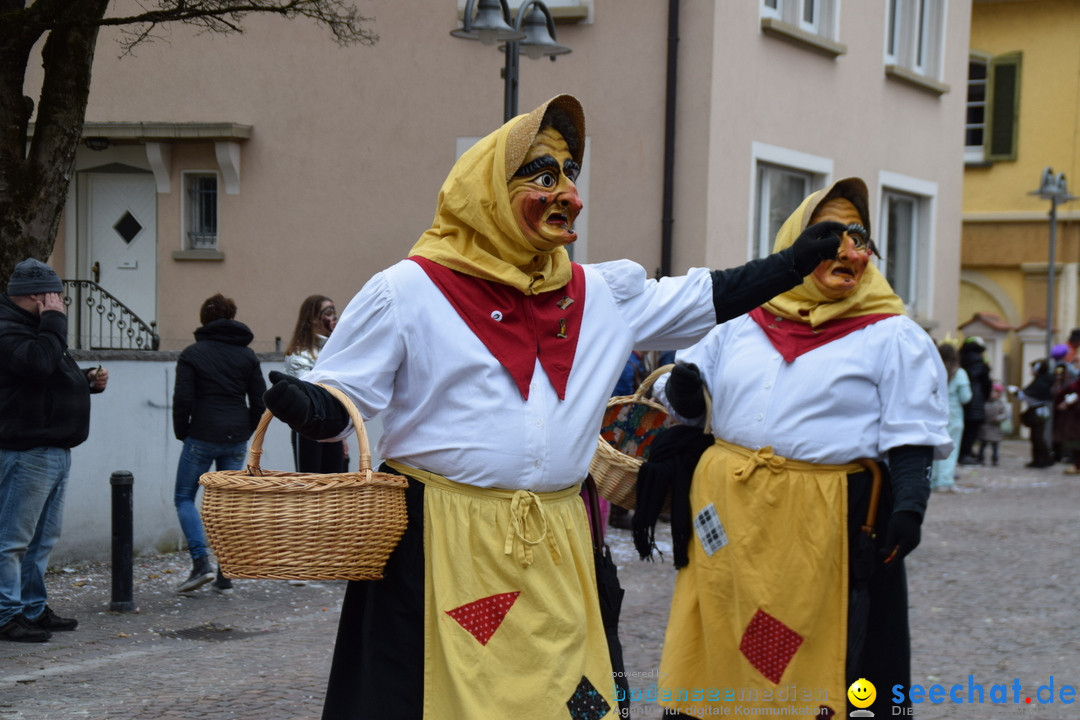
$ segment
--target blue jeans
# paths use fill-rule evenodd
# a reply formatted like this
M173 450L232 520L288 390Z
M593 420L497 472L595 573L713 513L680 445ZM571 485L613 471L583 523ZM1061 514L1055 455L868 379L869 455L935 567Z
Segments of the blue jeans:
M188 437L185 441L179 462L175 486L174 502L181 527L187 541L188 549L193 560L205 557L209 554L202 523L195 501L199 487L198 482L202 474L209 471L214 462L218 471L242 469L245 465L247 452L246 442L236 443L212 443Z
M0 450L0 627L20 613L31 619L36 618L45 608L47 596L44 578L51 552L60 535L61 530L65 488L70 468L70 449L43 447L25 451Z

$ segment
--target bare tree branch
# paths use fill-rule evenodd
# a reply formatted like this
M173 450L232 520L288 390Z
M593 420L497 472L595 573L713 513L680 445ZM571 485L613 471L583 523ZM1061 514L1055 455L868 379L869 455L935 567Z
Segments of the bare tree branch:
M129 53L134 46L153 38L153 26L174 22L178 22L222 33L243 33L242 20L246 15L257 14L277 15L287 19L305 18L326 26L339 45L361 44L371 45L378 41L378 35L363 26L373 18L360 16L355 5L345 0L159 0L154 3L138 3L144 11L126 15L105 17L96 23L100 26L146 26L125 31L126 38L122 42L125 53ZM63 27L71 22L68 17L60 17L52 24L53 28ZM44 0L62 3L66 0Z

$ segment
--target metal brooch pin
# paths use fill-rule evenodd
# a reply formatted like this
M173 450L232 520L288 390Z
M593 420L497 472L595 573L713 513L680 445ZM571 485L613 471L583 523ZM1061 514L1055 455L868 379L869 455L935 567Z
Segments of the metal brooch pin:
M560 327L559 331L556 336L558 338L563 339L567 337L567 327L565 319L560 319Z
M564 296L564 297L556 303L559 308L564 310L572 304L573 304L574 300L568 296Z

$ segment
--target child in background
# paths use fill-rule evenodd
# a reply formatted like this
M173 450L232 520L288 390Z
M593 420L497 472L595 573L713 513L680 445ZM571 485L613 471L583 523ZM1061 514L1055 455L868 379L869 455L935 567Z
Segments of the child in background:
M985 465L985 454L987 446L991 446L991 464L996 467L999 462L999 445L1003 435L1002 425L1009 415L1009 408L1003 396L1004 388L1002 384L996 382L992 384L990 396L985 406L985 421L979 430L978 437L980 443L977 456L980 465Z
M971 400L972 392L968 375L960 365L956 345L947 340L940 342L938 348L943 363L948 373L948 421L946 429L954 444L952 452L947 458L932 461L931 487L934 492L955 493L955 471L960 452L960 446L964 423L964 404Z

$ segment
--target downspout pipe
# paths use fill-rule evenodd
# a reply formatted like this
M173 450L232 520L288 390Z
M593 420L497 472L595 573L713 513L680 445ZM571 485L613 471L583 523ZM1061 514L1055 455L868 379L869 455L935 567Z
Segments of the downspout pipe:
M677 79L677 53L679 29L679 0L668 0L668 30L666 76L665 119L662 216L661 257L660 276L670 276L672 271L674 182Z

